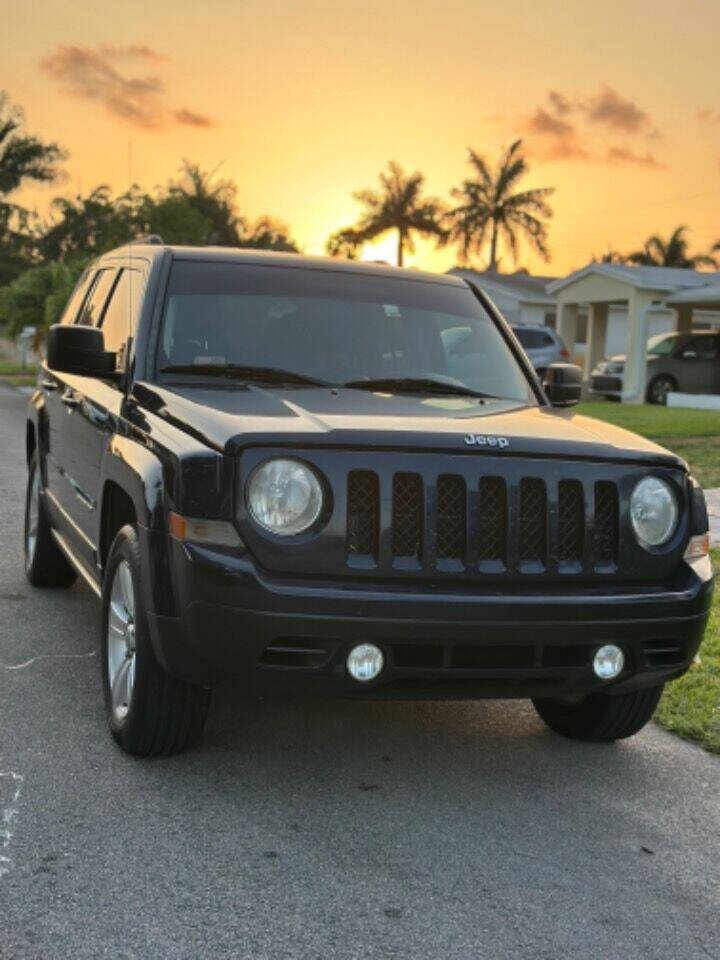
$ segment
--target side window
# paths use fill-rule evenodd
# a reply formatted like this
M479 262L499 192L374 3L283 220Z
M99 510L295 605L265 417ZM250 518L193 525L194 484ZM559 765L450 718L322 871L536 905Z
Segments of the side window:
M95 276L89 293L75 322L81 325L96 325L101 315L116 273L115 269L106 269L98 272Z
M700 336L692 339L686 344L683 350L682 356L688 358L694 357L699 359L708 360L717 358L717 338L713 336Z
M75 320L81 305L91 285L91 280L92 274L90 270L86 270L81 276L72 292L63 312L62 317L60 322L64 324L72 324Z
M122 269L113 290L108 304L99 325L103 332L105 350L117 353L130 336L134 335L144 288L144 276L140 271L132 269Z

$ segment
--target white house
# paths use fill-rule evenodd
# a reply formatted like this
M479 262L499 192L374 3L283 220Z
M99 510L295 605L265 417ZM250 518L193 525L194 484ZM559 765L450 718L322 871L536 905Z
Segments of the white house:
M654 333L671 330L688 331L694 326L720 324L719 300L720 274L685 269L600 263L591 263L566 277L548 282L546 290L556 298L556 328L569 347L577 342L580 310L587 311L586 345L584 363L586 380L597 362L605 356L617 352L626 353L623 399L630 402L643 402L646 376L647 340Z
M586 379L599 359L619 353L626 353L625 399L640 403L644 395L646 343L649 336L670 331L720 325L720 274L683 269L593 262L563 278L531 276L523 273L503 274L456 268L448 272L467 279L483 289L510 322L546 324L555 327L571 350L583 362Z

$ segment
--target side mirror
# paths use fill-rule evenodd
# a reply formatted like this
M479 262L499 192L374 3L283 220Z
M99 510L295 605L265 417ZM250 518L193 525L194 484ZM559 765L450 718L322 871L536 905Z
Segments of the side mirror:
M582 371L577 365L562 363L555 363L548 366L543 379L543 386L547 396L553 406L560 407L567 407L577 404L581 398L582 386Z
M62 373L109 378L114 377L116 354L104 350L104 338L101 330L83 325L66 325L56 324L50 327L47 337L47 365L49 369Z

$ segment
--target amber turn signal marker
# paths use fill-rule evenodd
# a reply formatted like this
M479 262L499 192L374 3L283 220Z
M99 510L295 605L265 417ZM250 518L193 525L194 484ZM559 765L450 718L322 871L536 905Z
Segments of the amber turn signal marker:
M169 531L171 535L177 539L182 540L186 539L187 525L186 519L182 516L174 512L169 512Z
M704 534L691 537L685 552L684 557L685 561L691 561L703 558L710 554L710 536L708 531Z
M190 542L210 544L218 546L237 547L245 546L232 522L221 520L185 517L174 512L169 512L168 525L170 534L177 540Z

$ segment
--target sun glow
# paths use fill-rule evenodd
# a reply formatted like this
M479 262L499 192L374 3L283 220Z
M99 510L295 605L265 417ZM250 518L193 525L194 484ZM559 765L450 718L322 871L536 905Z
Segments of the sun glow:
M397 263L397 233L394 231L389 231L373 241L368 242L364 244L359 255L359 259L363 261L374 261L378 260L385 261L389 264L394 265ZM406 267L412 263L412 256L406 249L404 258Z

